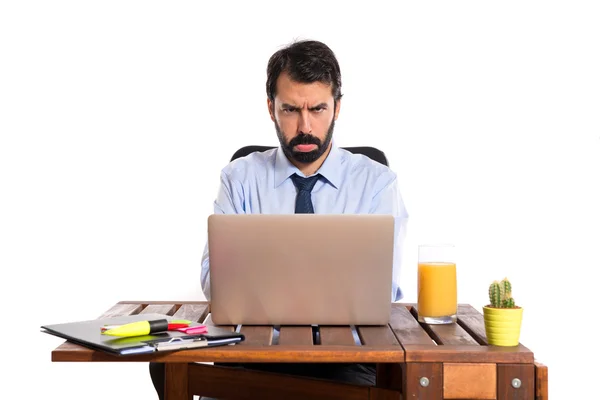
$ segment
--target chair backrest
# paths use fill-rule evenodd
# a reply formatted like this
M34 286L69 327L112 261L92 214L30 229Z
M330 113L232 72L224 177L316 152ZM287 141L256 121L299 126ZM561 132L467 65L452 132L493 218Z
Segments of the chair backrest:
M384 152L376 148L367 146L361 146L359 147L341 147L344 149L352 153L357 154L361 154L366 156L373 160L382 164L389 167L388 162ZM260 152L275 148L274 146L249 145L241 148L235 152L230 161L232 161L238 158L246 156L256 151Z

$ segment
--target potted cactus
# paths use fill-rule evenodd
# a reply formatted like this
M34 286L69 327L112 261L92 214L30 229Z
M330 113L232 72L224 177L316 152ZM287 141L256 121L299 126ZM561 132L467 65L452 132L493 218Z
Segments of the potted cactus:
M489 292L490 304L483 307L484 315L484 322L488 344L498 346L518 346L519 340L523 309L515 304L512 294L512 287L510 282L506 278L499 282L495 281L489 286Z

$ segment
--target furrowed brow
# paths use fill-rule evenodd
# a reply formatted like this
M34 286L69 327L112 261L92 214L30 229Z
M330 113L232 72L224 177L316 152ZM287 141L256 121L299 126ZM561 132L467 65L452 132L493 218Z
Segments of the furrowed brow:
M296 106L286 103L282 103L281 108L286 109L297 110L300 108Z
M313 111L319 108L327 108L327 103L323 103L325 102L321 103L315 106L309 108L310 111Z

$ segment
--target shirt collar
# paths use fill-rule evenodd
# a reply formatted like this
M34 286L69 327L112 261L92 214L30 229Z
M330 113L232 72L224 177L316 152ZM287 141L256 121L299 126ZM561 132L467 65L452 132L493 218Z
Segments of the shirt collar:
M337 189L341 179L341 170L340 166L341 162L341 151L332 140L332 146L329 154L320 168L315 173L321 174L329 183ZM295 173L302 177L306 176L287 159L281 147L278 147L276 154L275 163L274 186L276 188L282 184L288 178Z

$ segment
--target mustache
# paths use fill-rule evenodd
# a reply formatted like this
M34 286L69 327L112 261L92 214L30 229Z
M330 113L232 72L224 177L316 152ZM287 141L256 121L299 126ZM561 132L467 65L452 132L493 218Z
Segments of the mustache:
M312 135L302 133L291 139L288 145L291 148L297 145L308 144L314 144L318 146L319 147L321 147L322 143L320 139Z

